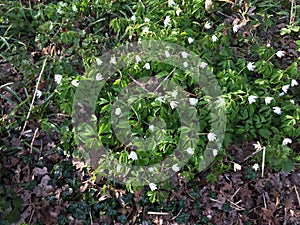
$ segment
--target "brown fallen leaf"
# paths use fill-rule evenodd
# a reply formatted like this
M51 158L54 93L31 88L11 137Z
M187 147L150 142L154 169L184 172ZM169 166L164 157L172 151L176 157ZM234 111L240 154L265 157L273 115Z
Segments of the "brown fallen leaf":
M48 172L47 167L42 167L44 168L35 167L37 168L34 168L32 172L34 176L43 176L47 174L48 174Z

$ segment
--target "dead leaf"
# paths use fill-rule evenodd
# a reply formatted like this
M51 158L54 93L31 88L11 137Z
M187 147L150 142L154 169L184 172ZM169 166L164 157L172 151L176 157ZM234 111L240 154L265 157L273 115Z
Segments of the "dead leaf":
M43 176L47 174L48 174L48 172L47 167L44 167L42 168L37 167L33 169L33 175L36 176Z

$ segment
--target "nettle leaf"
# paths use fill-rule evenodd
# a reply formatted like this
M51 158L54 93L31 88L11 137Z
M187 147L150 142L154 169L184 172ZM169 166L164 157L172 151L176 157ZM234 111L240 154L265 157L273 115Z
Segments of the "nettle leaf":
M282 170L286 172L292 172L292 171L294 168L294 163L289 159L287 159L283 161L281 165Z
M281 144L280 144L276 147L268 146L266 149L266 162L267 160L269 166L278 172L279 171L285 171L289 172L293 170L294 166L294 165L290 157L292 153L292 149L287 146L285 146ZM274 141L275 139L277 137L274 137Z

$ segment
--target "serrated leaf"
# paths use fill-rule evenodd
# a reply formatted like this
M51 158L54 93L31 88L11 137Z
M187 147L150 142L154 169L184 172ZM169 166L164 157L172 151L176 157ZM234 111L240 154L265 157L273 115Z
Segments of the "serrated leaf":
M259 133L263 138L268 139L272 133L267 129L265 128L261 128L263 129L259 129Z

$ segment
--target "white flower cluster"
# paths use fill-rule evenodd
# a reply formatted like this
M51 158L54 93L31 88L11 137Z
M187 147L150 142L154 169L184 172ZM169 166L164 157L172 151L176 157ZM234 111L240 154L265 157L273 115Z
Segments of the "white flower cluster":
M298 82L294 79L292 79L291 82L291 84L289 84L282 86L282 90L283 92L279 94L279 96L283 96L286 92L287 93L290 87L293 87L298 85ZM249 104L252 104L257 101L255 100L259 97L253 95L249 95L251 96L248 96L248 100ZM274 107L272 107L274 113L281 115L282 113L282 111L280 107L276 106ZM265 104L267 105L271 103L274 98L272 97L267 96L266 98L265 96ZM293 104L295 104L295 101L291 99L290 102Z

